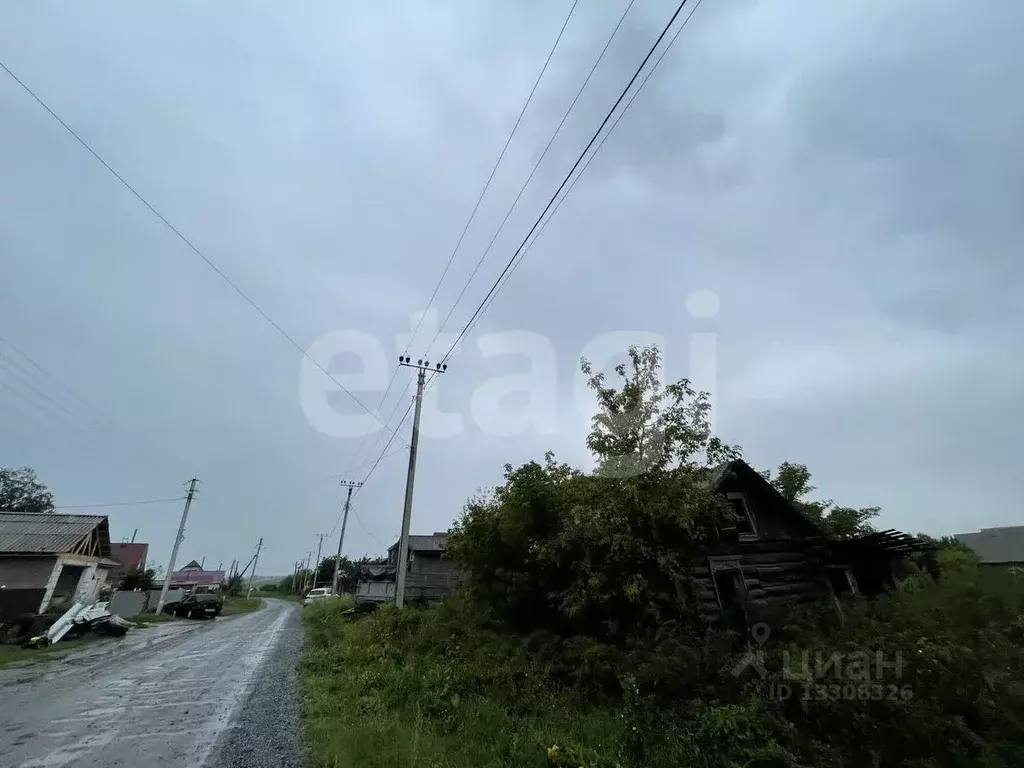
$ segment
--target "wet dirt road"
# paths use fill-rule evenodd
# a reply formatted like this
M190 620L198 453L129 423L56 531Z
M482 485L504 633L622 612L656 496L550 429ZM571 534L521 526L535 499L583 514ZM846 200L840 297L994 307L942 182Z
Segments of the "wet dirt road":
M209 621L185 621L133 630L122 639L104 641L60 661L0 672L0 764L17 768L76 768L80 766L166 766L170 768L223 768L265 766L284 768L305 765L298 715L300 689L296 669L303 635L297 604L269 599L261 611Z

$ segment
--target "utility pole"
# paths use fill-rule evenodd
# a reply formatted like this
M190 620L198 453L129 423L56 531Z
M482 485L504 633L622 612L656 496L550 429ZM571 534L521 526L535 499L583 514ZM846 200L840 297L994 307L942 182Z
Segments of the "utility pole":
M291 584L291 593L298 593L298 577L300 562L296 561L293 568L293 576Z
M341 486L347 488L347 494L344 509L344 514L339 539L333 578L332 590L335 595L339 594L340 564L342 553L342 549L353 490L362 486L363 482L357 482L342 480Z
M448 366L444 363L436 363L432 369L429 362L419 359L414 365L408 356L401 356L399 365L417 369L417 384L408 469L396 578L395 601L398 608L403 608L406 576L408 562L408 552L416 462L422 401L427 371L436 374L444 373Z
M186 521L191 503L194 497L198 480L193 477L189 482L189 486L177 534L166 570L164 581L156 610L156 614L161 614L164 606L179 548L184 536Z
M305 564L305 569L303 573L302 584L302 592L306 591L309 582L310 574L310 559L312 556L312 551L307 551L307 556Z
M321 560L321 556L323 540L326 534L318 534L319 539L316 562L313 573L313 588L317 587L319 571Z
M247 598L251 598L253 579L255 575L259 554L262 548L262 543L263 539L262 536L259 540L253 560L253 570L249 578L247 594Z

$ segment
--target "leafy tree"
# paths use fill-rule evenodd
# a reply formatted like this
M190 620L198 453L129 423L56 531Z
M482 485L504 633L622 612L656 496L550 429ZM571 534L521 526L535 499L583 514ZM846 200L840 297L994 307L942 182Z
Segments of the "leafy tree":
M979 558L970 547L951 536L935 538L919 533L917 537L932 544L935 548L916 554L913 560L918 568L935 580L954 577L967 578L976 573L979 565Z
M711 436L707 393L696 393L685 379L663 388L660 384L660 356L656 347L629 349L630 367L619 366L620 387L614 388L584 360L582 366L599 406L588 441L598 467L590 474L556 461L553 454L515 469L507 464L504 483L485 496L471 501L454 529L447 548L468 575L468 588L496 614L521 627L543 626L563 634L607 635L616 638L673 620L694 618L696 612L688 586L692 556L729 513L724 503L703 482L709 467L739 452Z
M225 587L225 593L230 596L235 596L241 594L244 588L244 577L237 573L230 576Z
M346 556L342 556L339 572L339 589L340 593L355 592L360 568L364 565L386 562L386 558L372 558L365 556L352 560ZM336 556L328 556L321 562L317 575L317 584L322 587L333 585Z
M622 363L614 369L621 382L617 389L607 385L604 372L595 372L587 359L581 360L581 368L599 404L587 442L588 446L598 459L597 474L612 477L627 477L671 467L693 468L721 462L739 456L738 448L725 445L711 434L709 418L711 408L708 393L695 391L686 378L662 387L660 350L654 345L647 347L629 347L630 370Z
M147 569L141 572L136 568L129 571L122 580L119 589L127 591L140 590L151 590L155 588L155 569Z
M28 467L16 468L0 467L0 511L28 513L48 513L54 510L53 497L45 485L38 480L34 470Z
M774 476L767 470L761 473L785 498L791 502L807 517L830 535L839 538L849 538L869 533L873 531L870 521L879 515L880 507L853 508L837 505L832 500L822 501L812 501L807 498L816 488L810 484L811 474L806 465L797 463L782 462Z

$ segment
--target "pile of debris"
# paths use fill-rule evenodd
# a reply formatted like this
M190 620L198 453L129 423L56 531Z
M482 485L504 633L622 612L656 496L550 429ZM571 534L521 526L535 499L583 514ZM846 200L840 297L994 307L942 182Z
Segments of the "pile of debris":
M76 603L65 613L52 623L46 631L28 638L21 646L28 648L37 648L46 647L65 639L77 638L89 632L97 632L114 637L122 637L134 625L108 610L108 603L102 602L91 605Z

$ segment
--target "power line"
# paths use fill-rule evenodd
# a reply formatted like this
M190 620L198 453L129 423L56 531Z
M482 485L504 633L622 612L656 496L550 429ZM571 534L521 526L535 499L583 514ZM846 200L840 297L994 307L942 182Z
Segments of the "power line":
M582 167L542 225L507 275L498 290L492 295L481 313L469 328L467 335L473 330L483 314L494 300L497 294L511 278L515 271L543 233L563 203L616 128L648 81L657 69L683 30L690 18L699 7L702 0L698 0L684 21L677 29L673 36L631 97Z
M23 350L13 344L10 340L0 336L0 343L10 348L46 377L75 398L103 420L116 427L116 423L106 414L87 400L79 393L46 369Z
M46 401L59 409L77 422L81 417L68 409L61 403L55 400L40 388L34 385L38 382L27 369L10 356L5 357L0 353L0 370L3 370L3 363L6 362L14 366L13 371L20 371L25 376L14 376L15 380ZM8 372L13 369L7 368Z
M55 509L75 509L104 508L145 505L175 502L181 501L186 497L173 497L175 498L154 499L135 501L109 502L98 504L70 505L59 505L52 507Z
M427 303L428 308L432 305L440 287L450 268L483 200L485 195L530 104L560 42L567 26L580 0L574 0L542 67L494 165L451 254L433 291ZM425 315L422 315L413 332L408 345L411 347Z
M560 121L534 165L530 173L476 264L431 341L427 346L427 355L445 327L504 228L554 142L560 134L569 116L597 69L634 4L636 0L630 0L613 29L599 55L565 111Z
M41 106L76 140L154 215L164 223L174 234L284 338L324 375L366 412L379 420L378 416L366 406L347 388L343 385L318 362L310 356L306 350L276 322L269 315L178 229L151 204L110 165L76 132L61 118L26 84L11 71L1 60L0 67Z
M569 171L497 278L449 349L442 358L443 363L447 360L471 327L516 261L526 246L528 242L571 179L623 101L649 61L683 10L688 0L681 0L677 8L634 73ZM684 21L680 29L692 18L692 11ZM693 10L700 6L699 0Z
M45 368L25 351L14 344L8 339L0 336L0 344L5 345L16 353L30 365L44 376L84 405L87 409L99 417L98 421L118 432L122 433L129 441L149 455L153 460L154 469L159 465L162 471L164 463L180 465L179 461L171 459L163 450L155 449L147 441L132 436L105 412L96 406L65 382ZM8 355L6 359L14 364L23 371L28 371ZM75 429L80 429L79 425L74 424ZM10 391L17 391L8 385Z
M410 336L407 348L411 346L451 267L488 190L527 111L558 47L570 20L580 0L574 0L538 74L529 93L476 201L455 245L426 304L426 310L421 315ZM398 372L397 366L393 372L378 405L377 410L382 408L395 382ZM369 435L365 435L354 453L357 458L361 453ZM390 424L391 415L388 420L381 423Z

